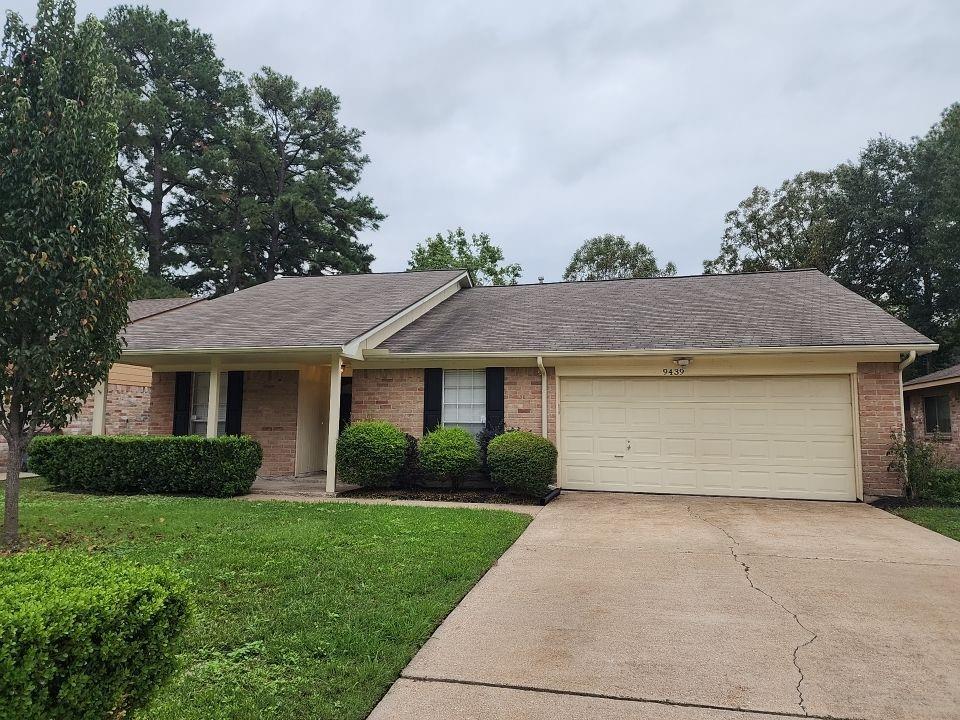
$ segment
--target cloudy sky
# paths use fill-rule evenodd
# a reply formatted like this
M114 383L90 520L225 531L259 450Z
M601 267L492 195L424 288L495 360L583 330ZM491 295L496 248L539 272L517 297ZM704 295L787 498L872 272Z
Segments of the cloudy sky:
M404 270L412 246L429 234L461 225L469 232L488 232L524 270L523 280L558 279L575 248L589 236L611 231L648 244L662 261L674 260L681 273L698 273L703 259L716 255L725 214L758 184L773 185L801 170L829 167L855 155L869 137L882 133L905 139L924 132L948 104L960 100L960 2L818 1L594 2L576 1L506 2L311 2L307 0L169 0L149 3L210 33L228 65L248 74L267 64L309 85L325 85L342 97L344 122L367 131L363 148L372 157L361 186L389 216L379 231L366 234L376 256L375 270ZM78 0L80 14L101 13L115 3ZM32 16L34 3L8 0L8 7Z

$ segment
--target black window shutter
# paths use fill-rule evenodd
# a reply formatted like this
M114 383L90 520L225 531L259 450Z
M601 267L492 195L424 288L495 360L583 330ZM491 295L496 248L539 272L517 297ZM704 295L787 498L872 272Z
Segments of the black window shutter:
M443 381L443 370L439 368L424 368L424 410L423 414L424 422L423 432L425 434L439 427L442 421Z
M227 397L225 425L225 434L230 435L241 435L241 428L243 389L244 375L243 371L228 371L227 388Z
M173 420L172 435L188 435L190 428L190 413L192 378L192 372L176 372Z
M488 429L501 432L504 428L504 379L505 369L501 367L486 367L486 425Z

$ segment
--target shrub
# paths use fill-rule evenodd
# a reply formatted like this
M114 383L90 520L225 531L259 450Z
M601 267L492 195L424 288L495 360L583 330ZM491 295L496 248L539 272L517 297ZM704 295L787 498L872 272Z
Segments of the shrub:
M927 475L925 484L917 489L916 497L923 500L939 504L960 505L960 468L935 468Z
M487 460L492 481L498 486L512 492L536 497L540 497L548 492L550 483L554 480L557 457L557 450L549 440L537 434L520 430L514 430L501 434L490 441Z
M110 493L190 494L217 497L226 497L248 493L262 461L262 448L250 437L227 436L212 438L196 436L83 436L53 435L35 438L30 446L29 469L43 476L55 487L68 490Z
M420 482L422 475L422 471L419 459L419 439L412 435L406 433L405 437L406 443L403 467L401 471L398 485L409 487L416 487Z
M190 618L183 583L163 569L142 567L72 551L46 551L27 553L0 560L0 706L4 717L22 720L101 720L131 715L134 710L145 705L156 690L175 670L175 644Z
M420 465L424 473L433 480L450 483L452 489L457 489L462 481L468 474L477 470L479 466L479 447L475 437L461 427L440 427L424 436L419 443L419 453Z
M358 421L349 425L340 436L337 446L337 471L345 482L371 487L382 487L391 484L400 474L404 465L407 449L407 440L405 434L397 427L387 421Z

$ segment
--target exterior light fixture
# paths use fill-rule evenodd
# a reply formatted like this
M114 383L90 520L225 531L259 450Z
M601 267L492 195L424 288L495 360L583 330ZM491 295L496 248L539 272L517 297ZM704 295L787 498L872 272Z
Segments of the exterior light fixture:
M688 357L678 357L673 359L674 364L680 367L687 367L692 362L692 358Z

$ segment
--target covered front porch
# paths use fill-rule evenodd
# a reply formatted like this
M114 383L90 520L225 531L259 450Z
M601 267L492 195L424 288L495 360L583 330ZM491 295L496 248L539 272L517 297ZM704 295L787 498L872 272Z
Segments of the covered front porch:
M290 352L279 358L276 350L267 354L214 351L205 353L179 353L169 358L157 353L124 353L123 362L151 367L152 379L149 434L166 435L203 435L244 434L259 441L265 454L255 491L282 494L332 495L345 489L336 485L336 445L342 423L349 421L351 369L340 353ZM99 388L95 400L95 415L103 416L108 389ZM94 419L94 434L102 433L105 423Z

